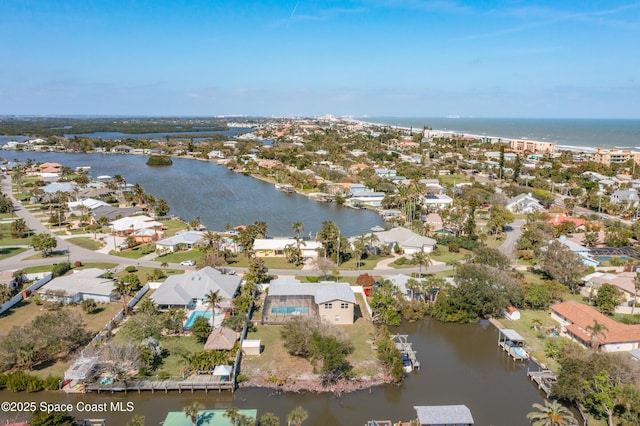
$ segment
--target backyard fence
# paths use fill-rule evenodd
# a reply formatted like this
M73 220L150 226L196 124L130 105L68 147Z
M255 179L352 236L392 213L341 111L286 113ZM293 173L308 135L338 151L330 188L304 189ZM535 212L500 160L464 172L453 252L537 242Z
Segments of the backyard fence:
M41 287L52 279L52 274L47 272L44 277L37 281L33 284L21 292L14 296L8 301L3 304L0 308L0 314L5 312L18 303L23 299L23 292L27 292L29 294L33 292Z

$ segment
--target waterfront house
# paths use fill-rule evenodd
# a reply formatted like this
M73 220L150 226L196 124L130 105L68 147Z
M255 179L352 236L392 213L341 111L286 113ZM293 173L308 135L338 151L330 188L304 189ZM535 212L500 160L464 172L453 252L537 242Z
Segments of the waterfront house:
M238 333L230 328L224 327L217 327L212 330L204 346L204 350L225 350L229 351L234 347L238 338Z
M145 215L139 215L137 216L125 217L120 219L114 220L110 224L113 230L117 235L124 236L130 235L142 229L150 229L158 231L163 229L163 223L156 221L150 217Z
M537 199L533 197L531 193L524 193L526 194L521 194L508 200L505 206L507 209L513 213L519 213L526 214L536 212L544 209L544 207Z
M293 318L304 316L316 317L334 324L353 324L356 301L354 293L349 284L345 283L326 282L314 283L301 283L298 279L288 278L281 278L270 281L262 312L262 324L281 324Z
M219 290L219 294L222 299L221 307L231 307L231 301L236 294L240 286L241 278L236 275L224 274L216 269L207 266L194 273L169 276L150 297L158 306L159 310L167 310L173 308L193 309L198 306L203 306L205 297L211 291L215 292Z
M435 249L437 241L431 238L422 236L404 227L396 227L390 230L378 232L374 233L378 238L380 244L388 246L393 249L396 243L405 254L410 255L419 252L431 253Z
M65 193L72 193L77 186L76 182L53 182L41 188L45 193L50 195L58 192Z
M138 207L115 207L108 205L99 206L91 210L91 215L94 222L98 223L103 216L110 221L109 222L125 217L133 216L142 212L142 210Z
M199 243L203 242L203 232L199 231L187 230L189 231L179 231L174 236L160 240L155 242L155 249L162 252L174 252L180 250L180 249L189 250L195 247Z
M350 199L350 203L355 204L363 204L368 205L373 207L377 207L381 206L382 202L386 195L384 192L377 192L367 189L356 192L354 192L352 187L352 196Z
M217 158L218 159L224 159L225 157L223 152L219 150L211 150L207 155L209 159Z
M133 147L126 145L117 145L112 148L111 147L111 152L114 153L129 153L133 151L134 149Z
M610 284L619 290L623 296L623 303L632 303L635 297L635 289L634 282L637 272L622 272L618 274L600 272L596 272L583 277L583 281L585 285L582 291L585 297L592 297L596 294L598 289L604 284Z
M422 426L472 426L474 422L472 415L468 407L464 405L444 405L440 406L413 406L417 413L418 423Z
M573 301L569 301L550 306L551 317L561 325L561 334L587 347L592 346L592 337L589 331L596 321L607 328L598 336L596 344L601 351L612 352L627 351L640 348L640 325L631 325L619 323L601 313L589 306Z
M520 320L521 316L520 312L516 307L512 306L508 306L505 311L504 314L505 318L515 321Z
M297 245L296 240L292 238L284 238L262 239L256 238L254 241L253 251L257 257L285 257L286 247L291 247L295 248ZM323 246L320 242L311 240L304 240L300 242L300 250L303 258L317 258L318 252Z
M99 303L109 303L114 294L114 280L110 278L103 278L107 271L103 269L93 268L89 268L74 272L73 274L55 278L36 291L43 300L53 301L65 304L72 303L78 303L88 299L92 299Z
M77 212L81 211L86 208L90 211L103 206L109 206L108 204L100 200L92 199L93 198L89 198L78 201L68 202L67 205L71 212Z

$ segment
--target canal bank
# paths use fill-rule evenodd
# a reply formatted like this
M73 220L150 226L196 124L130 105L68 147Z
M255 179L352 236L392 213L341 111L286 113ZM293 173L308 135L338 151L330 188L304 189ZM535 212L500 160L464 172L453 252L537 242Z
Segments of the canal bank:
M241 388L234 392L163 392L70 395L54 392L44 392L31 394L0 391L0 398L6 401L41 401L74 403L81 401L92 403L115 401L131 401L134 405L134 411L104 413L109 425L123 425L134 414L145 414L148 425L159 424L169 411L177 411L196 400L202 402L206 409L224 409L234 406L241 408L257 408L259 416L269 411L275 413L284 421L287 413L297 406L302 406L310 413L305 425L362 425L373 418L407 421L415 415L414 405L440 405L463 404L470 408L477 425L509 426L527 423L525 416L530 411L532 403L543 403L545 397L527 377L527 362L515 362L496 345L498 332L487 320L474 324L450 324L431 319L426 319L392 329L392 333L407 334L422 368L408 374L402 385L384 385L338 396L331 393L278 393L270 389ZM10 420L7 413L0 413L0 422Z

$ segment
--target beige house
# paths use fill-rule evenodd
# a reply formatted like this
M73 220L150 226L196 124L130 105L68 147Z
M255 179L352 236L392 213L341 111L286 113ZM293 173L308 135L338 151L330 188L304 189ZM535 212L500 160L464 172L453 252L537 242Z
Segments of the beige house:
M555 150L555 143L553 142L536 141L528 140L511 140L510 145L511 151L521 153L527 152L536 154L553 153Z
M280 278L270 282L262 313L262 324L281 324L293 318L304 316L316 317L334 324L354 324L354 313L356 301L354 293L349 284L345 283L326 282L314 283L302 283L298 280L291 278Z

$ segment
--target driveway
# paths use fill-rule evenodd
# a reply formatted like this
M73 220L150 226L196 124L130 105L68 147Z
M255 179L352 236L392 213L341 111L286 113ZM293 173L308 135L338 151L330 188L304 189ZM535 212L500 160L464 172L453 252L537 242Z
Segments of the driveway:
M498 247L499 251L511 259L513 257L516 244L522 233L521 227L527 222L523 219L517 219L507 226L506 238L504 242Z

